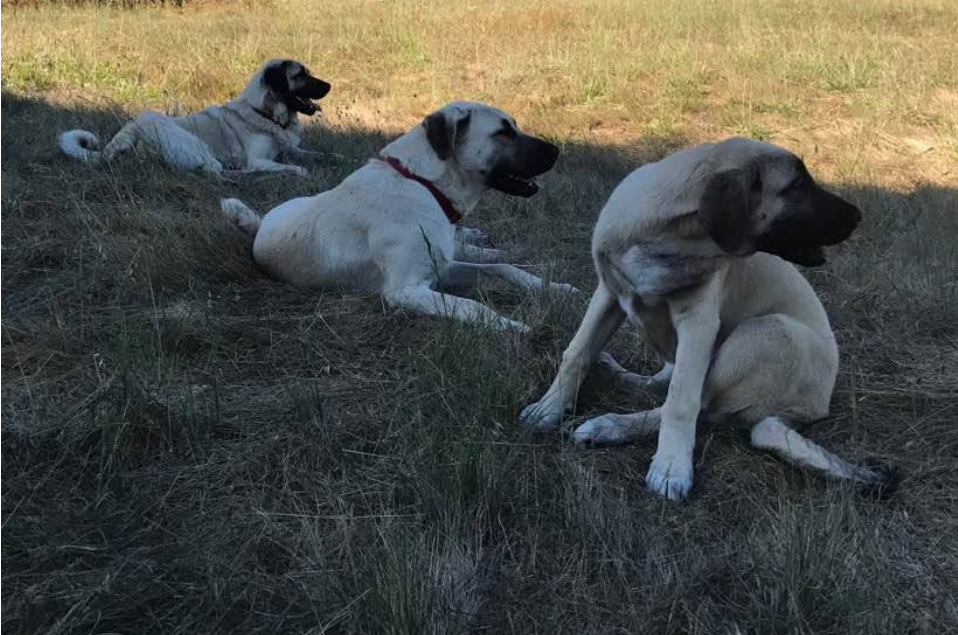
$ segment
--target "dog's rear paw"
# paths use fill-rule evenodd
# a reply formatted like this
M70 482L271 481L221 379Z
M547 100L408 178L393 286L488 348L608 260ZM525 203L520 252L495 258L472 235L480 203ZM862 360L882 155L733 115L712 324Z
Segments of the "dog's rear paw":
M681 458L675 455L661 455L657 453L646 476L647 487L652 491L661 496L670 500L684 500L691 489L693 480L693 470L691 457Z

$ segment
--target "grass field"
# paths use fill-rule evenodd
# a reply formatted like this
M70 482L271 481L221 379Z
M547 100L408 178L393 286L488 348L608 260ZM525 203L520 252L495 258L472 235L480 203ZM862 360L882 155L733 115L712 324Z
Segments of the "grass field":
M2 625L10 633L512 633L933 634L958 632L958 33L958 4L943 0L669 1L585 0L249 2L168 8L4 4L2 12L2 337ZM804 271L825 301L843 353L831 417L804 428L805 434L852 459L893 459L905 474L900 492L878 503L750 449L743 429L700 426L694 495L682 506L662 502L643 489L654 442L600 451L582 451L557 438L529 437L517 422L516 413L545 389L586 302L492 286L481 291L488 303L535 326L535 338L500 334L387 309L375 295L295 289L264 278L250 262L249 246L221 220L216 201L234 194L261 208L333 186L398 132L453 97L489 101L562 146L563 154L538 197L521 201L490 193L468 224L483 228L516 262L588 290L595 283L588 250L591 228L611 188L634 167L688 144L735 134L771 140L802 154L815 175L865 210L864 223L823 268ZM96 167L69 161L55 147L57 132L78 125L108 137L139 108L185 111L232 97L264 58L296 56L333 84L323 123L310 126L303 146L329 153L305 179L271 176L227 185L171 170L146 156ZM576 415L643 409L596 377L581 394ZM641 373L656 369L634 332L626 328L612 344L616 357Z

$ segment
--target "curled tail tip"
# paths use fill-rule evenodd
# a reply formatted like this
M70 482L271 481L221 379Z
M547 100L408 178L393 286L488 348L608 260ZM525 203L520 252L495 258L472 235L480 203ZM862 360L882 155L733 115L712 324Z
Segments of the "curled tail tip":
M61 133L58 138L58 145L64 153L70 156L81 160L88 161L96 159L98 155L98 151L100 143L98 138L94 133L79 129L75 129Z

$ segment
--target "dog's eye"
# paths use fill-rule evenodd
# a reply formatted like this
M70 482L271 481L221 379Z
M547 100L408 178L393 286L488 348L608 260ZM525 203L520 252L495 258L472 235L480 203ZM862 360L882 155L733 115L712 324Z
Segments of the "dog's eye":
M496 137L509 138L514 138L516 135L516 131L510 126L507 125L492 135Z

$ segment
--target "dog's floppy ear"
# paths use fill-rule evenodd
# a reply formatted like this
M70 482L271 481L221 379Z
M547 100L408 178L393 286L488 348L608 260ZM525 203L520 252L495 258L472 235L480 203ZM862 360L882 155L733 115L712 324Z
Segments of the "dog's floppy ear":
M426 133L427 140L439 159L444 161L450 158L456 145L460 142L468 127L471 116L471 112L460 119L451 121L443 111L438 111L427 116L423 123Z
M284 96L289 93L289 88L287 74L288 61L284 61L278 64L274 64L265 69L263 80L265 86L277 95Z
M730 169L718 172L709 179L701 196L698 211L699 222L724 252L732 254L741 254L748 238L748 231L750 216L760 201L760 184L757 170Z

